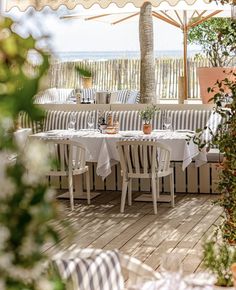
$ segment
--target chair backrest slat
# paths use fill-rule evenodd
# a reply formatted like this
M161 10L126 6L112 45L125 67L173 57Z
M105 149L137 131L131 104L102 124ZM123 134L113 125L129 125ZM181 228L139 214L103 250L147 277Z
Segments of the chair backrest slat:
M140 173L140 160L139 153L140 155L138 148L139 150L138 146L139 148L138 144L135 144L132 149L131 149L134 154L133 153L134 157L134 165L135 171L136 173Z
M142 140L138 141L134 140L128 140L126 141L121 141L117 143L117 146L119 153L121 165L122 170L127 174L125 175L132 174L140 174L140 175L149 173L150 174L155 174L158 172L163 172L169 170L170 164L170 149L159 142L153 141Z
M57 166L52 166L51 171L58 171L64 172L70 170L81 169L85 167L86 163L85 154L86 154L86 150L84 146L78 142L72 140L58 139L47 139L49 140L44 140L48 145L50 149L50 155L52 159L56 162Z
M133 173L132 161L130 160L132 160L131 157L132 159L131 153L132 155L131 147L129 146L124 146L124 158L125 156L124 160L126 161L128 170L129 173Z
M143 157L142 161L143 165L143 169L144 173L148 173L148 154L147 149L148 151L148 146L145 144L144 143L142 147L143 153Z

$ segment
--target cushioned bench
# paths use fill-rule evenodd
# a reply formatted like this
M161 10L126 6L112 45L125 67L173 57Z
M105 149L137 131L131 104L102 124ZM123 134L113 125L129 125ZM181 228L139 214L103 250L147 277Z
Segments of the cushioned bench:
M34 103L39 104L51 104L70 103L75 102L75 97L76 93L75 89L54 88L50 88L43 91L41 91L36 95L34 99ZM115 93L111 95L115 96L111 98L110 103L117 104L138 104L140 99L140 92L136 90L119 90L112 93ZM81 95L81 101L94 103L94 101L96 98L96 90L93 88L89 88L85 89L81 89L80 91Z
M43 104L52 103L56 104L70 102L70 99L75 96L75 90L73 89L55 88L51 88L40 92L36 95L34 99L34 103L39 104Z
M173 162L175 177L175 190L178 192L217 192L215 182L218 175L215 164L219 159L214 157L219 157L218 153L212 152L209 156L209 163L197 169L192 163L185 172L182 171L180 162ZM189 109L175 110L167 108L166 110L172 115L172 125L174 130L182 129L195 130L199 128L203 128L206 124L211 114L211 108L207 108L202 110ZM71 111L59 111L49 110L46 113L43 123L32 123L26 114L22 114L20 117L20 123L22 127L31 127L34 133L40 131L44 131L58 129L67 129ZM137 110L107 110L103 113L106 115L110 113L118 118L120 125L120 130L141 130L142 126L142 121L139 115L139 111ZM92 175L91 188L101 190L105 189L110 190L115 190L120 189L120 170L118 164L114 168L114 172L103 182L99 177L95 175L95 165L90 163L91 177ZM99 112L96 108L96 106L91 106L91 110L84 110L76 111L77 120L76 125L76 129L87 128L87 118L91 111L95 117L95 122L97 123ZM161 111L156 113L152 121L152 125L154 129L163 129L163 120L164 110ZM150 185L139 182L134 186L134 190L150 190ZM163 182L162 189L164 190L168 190L168 185ZM64 186L60 183L62 187Z

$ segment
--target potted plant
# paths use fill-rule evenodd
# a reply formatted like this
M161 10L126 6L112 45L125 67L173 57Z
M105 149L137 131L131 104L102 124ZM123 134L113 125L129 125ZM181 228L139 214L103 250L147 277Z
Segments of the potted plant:
M189 30L188 38L189 44L195 44L200 45L211 66L212 67L202 67L197 68L197 72L199 80L200 86L200 92L203 102L204 103L208 103L209 99L214 95L206 89L213 86L217 80L221 80L225 78L225 73L227 74L232 71L236 71L236 69L231 67L230 66L232 59L235 55L236 41L236 23L229 18L217 18L212 18L194 27ZM229 78L234 79L234 77L231 73L231 76L226 76Z
M150 123L155 114L155 112L159 110L155 105L154 105L146 107L143 111L142 109L139 113L144 123L143 124L143 133L146 134L151 134L152 130L152 126L151 123Z
M80 65L76 67L76 69L79 74L82 78L82 82L83 88L91 88L92 86L92 74L91 70L87 67L85 67Z

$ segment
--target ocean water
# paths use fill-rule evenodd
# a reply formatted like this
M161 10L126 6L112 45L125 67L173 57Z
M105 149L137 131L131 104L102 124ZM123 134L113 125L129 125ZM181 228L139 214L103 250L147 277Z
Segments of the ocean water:
M62 61L66 61L85 60L85 59L94 60L118 59L122 58L126 59L139 58L140 56L140 52L138 51L98 51L94 52L90 51L86 51L76 52L73 51L69 52L56 52L54 53L56 57L57 58ZM180 50L167 50L165 51L154 51L155 57L182 57L184 53ZM192 56L200 52L198 51L189 51L187 56Z

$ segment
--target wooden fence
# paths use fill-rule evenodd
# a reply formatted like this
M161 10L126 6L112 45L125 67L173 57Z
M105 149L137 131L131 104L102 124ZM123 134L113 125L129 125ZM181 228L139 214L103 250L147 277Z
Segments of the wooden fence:
M136 89L139 89L139 83L140 59L116 59L112 60L96 60L91 61L87 60L74 62L56 62L52 63L49 73L49 87L78 88L82 87L81 79L75 69L76 65L83 64L91 69L94 75L93 78L93 87L98 90ZM158 98L178 99L178 83L179 77L183 75L183 60L180 58L159 58L155 60L156 90L156 94ZM201 59L197 61L192 58L188 58L188 67L189 75L188 79L189 83L189 92L188 94L189 98L200 98L198 79L196 73L196 68L202 66L209 66L209 62L205 59Z

